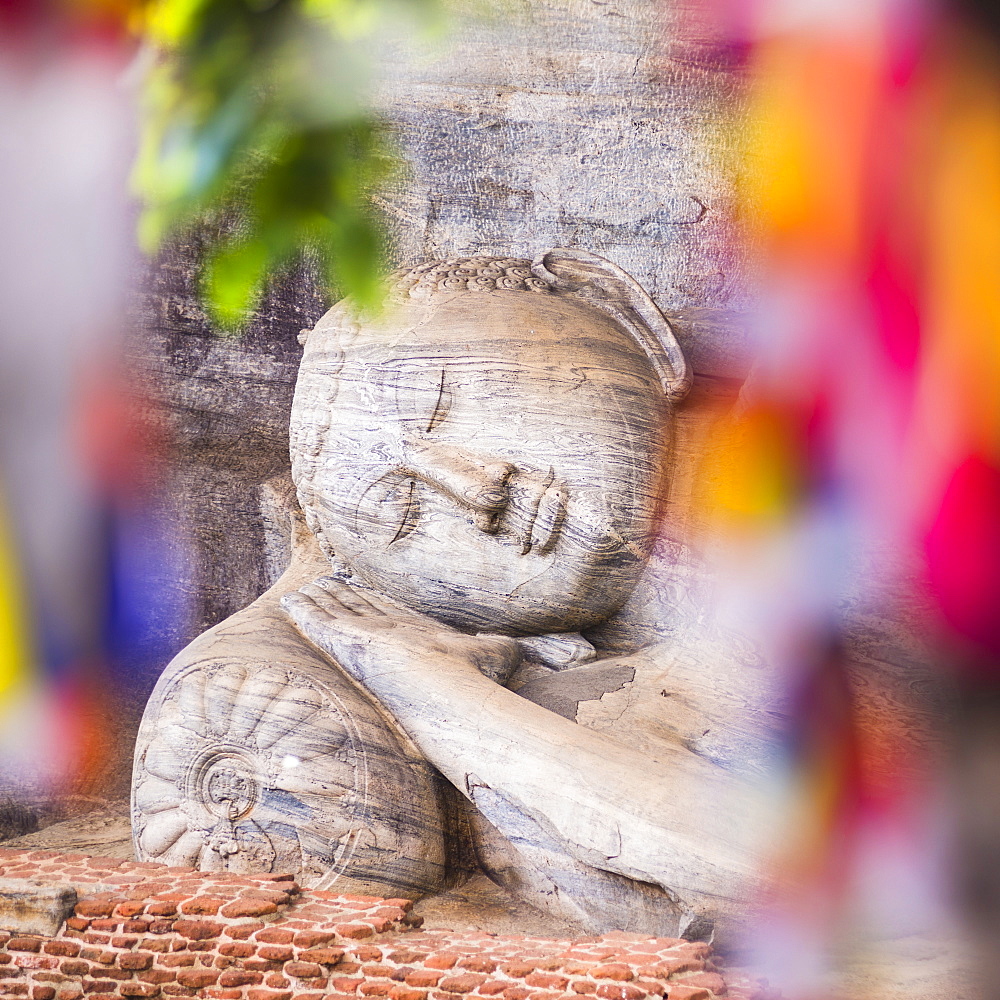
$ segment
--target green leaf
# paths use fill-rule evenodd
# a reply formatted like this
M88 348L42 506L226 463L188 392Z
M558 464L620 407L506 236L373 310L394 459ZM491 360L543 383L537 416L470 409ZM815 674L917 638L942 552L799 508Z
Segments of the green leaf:
M245 321L260 298L271 261L266 245L260 238L246 238L226 241L211 252L203 267L203 294L212 321L226 332L235 332Z

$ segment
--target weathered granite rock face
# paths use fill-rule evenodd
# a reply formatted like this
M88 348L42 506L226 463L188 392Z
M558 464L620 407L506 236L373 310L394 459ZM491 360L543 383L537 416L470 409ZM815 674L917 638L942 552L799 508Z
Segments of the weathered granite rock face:
M550 246L581 247L606 257L632 274L662 308L681 319L682 345L699 373L739 375L743 337L726 313L746 305L746 276L732 241L733 184L725 169L726 145L736 134L742 83L683 4L581 0L545 0L506 5L503 17L465 23L443 49L420 58L400 52L392 59L380 98L394 123L412 171L384 200L403 262L474 253L532 257ZM688 326L700 326L700 336L686 336Z

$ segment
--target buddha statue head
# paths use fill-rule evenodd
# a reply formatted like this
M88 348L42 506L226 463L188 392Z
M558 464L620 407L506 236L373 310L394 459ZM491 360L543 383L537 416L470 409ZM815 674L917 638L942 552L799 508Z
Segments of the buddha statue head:
M371 588L464 630L523 635L576 631L606 619L628 598L650 554L665 493L671 406L685 391L690 377L670 327L644 291L614 264L582 251L552 250L532 262L507 258L475 257L428 263L397 274L388 305L377 318L361 319L347 302L338 303L308 332L292 409L291 442L293 476L307 522L326 554Z

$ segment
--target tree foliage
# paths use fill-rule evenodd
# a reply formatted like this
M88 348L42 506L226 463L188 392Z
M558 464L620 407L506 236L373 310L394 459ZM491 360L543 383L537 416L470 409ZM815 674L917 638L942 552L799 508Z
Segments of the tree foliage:
M143 249L154 252L168 236L195 224L215 224L221 234L204 262L202 292L210 316L223 330L237 329L259 298L268 274L308 247L318 257L329 287L353 296L361 305L372 305L379 297L384 239L367 195L392 170L394 159L390 138L364 99L370 71L368 44L382 26L396 19L428 27L440 18L436 0L157 0L145 8L143 31L148 47L140 148L133 185L144 204L138 231ZM235 228L221 223L238 217Z

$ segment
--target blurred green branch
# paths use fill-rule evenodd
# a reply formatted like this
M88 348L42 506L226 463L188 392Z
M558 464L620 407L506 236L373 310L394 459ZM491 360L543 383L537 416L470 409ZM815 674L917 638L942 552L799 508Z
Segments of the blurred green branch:
M268 275L308 247L319 258L329 289L352 295L362 305L374 305L379 298L384 238L367 196L392 170L396 159L388 135L364 100L371 69L364 47L385 24L407 20L426 28L440 22L438 0L158 0L147 7L143 32L151 58L145 81L140 150L132 180L143 205L138 231L142 248L153 253L167 237L193 225L213 226L222 233L203 264L203 299L213 321L227 331L239 327L258 300ZM239 219L235 229L225 221Z

